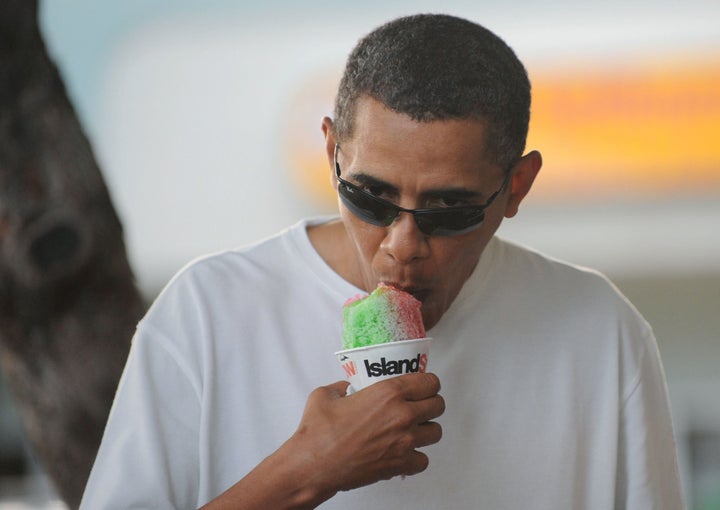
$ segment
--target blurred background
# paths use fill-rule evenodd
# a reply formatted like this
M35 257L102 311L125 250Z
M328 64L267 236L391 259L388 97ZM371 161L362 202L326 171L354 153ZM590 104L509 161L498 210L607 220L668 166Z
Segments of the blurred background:
M143 294L151 300L175 271L200 254L253 242L310 215L332 214L337 205L322 147L321 116L331 115L333 96L345 58L359 37L391 17L420 12L447 12L477 21L502 36L526 64L535 91L528 148L542 151L545 165L533 193L518 216L502 226L499 234L574 263L595 267L608 274L653 325L666 369L688 509L720 509L720 125L720 3L707 0L664 1L614 0L589 5L563 0L548 4L526 0L453 1L383 0L316 2L212 0L45 0L41 10L41 28L92 145L124 226L130 258ZM27 446L11 397L0 381L0 509L62 508Z

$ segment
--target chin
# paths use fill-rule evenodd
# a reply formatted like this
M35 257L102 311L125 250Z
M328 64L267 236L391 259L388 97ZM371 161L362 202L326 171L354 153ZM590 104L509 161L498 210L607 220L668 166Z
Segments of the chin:
M429 330L437 324L441 318L442 314L438 315L435 311L423 311L422 315L423 317L423 323L425 327L426 331Z

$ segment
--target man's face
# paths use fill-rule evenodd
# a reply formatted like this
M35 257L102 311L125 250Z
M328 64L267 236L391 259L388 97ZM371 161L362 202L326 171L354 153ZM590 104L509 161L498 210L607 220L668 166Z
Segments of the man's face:
M376 100L366 98L359 101L353 137L341 143L337 153L342 178L382 198L407 209L446 207L460 205L482 205L503 184L504 170L491 162L483 149L485 134L483 122L475 120L457 120L417 122L404 115L392 111ZM388 227L374 226L357 217L340 202L340 214L348 235L350 260L345 261L343 276L370 293L379 282L387 282L410 292L422 302L422 314L427 329L432 328L450 306L475 267L481 254L506 214L509 192L503 191L486 211L485 220L479 228L468 233L450 237L425 236L418 228L412 215L404 212ZM326 123L325 128L329 155L335 142L330 125Z

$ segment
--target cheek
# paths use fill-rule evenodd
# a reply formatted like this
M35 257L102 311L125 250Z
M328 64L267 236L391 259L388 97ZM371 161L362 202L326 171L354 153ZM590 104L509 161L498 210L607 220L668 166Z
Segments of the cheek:
M445 246L435 252L436 256L435 261L436 266L442 269L441 273L446 275L448 286L453 287L463 284L466 279L470 276L480 257L482 252L488 241L485 235L479 236L476 234L475 238L462 240L458 239L454 242Z
M385 229L379 228L362 221L356 217L345 208L341 208L341 218L344 224L349 237L353 245L354 251L366 262L370 262L377 252L384 236Z
M471 255L469 251L462 251L455 256L444 260L441 264L449 270L445 273L449 275L449 282L451 287L455 287L458 283L461 284L469 277L479 257L474 255Z
M454 242L448 244L438 251L440 256L445 262L449 263L462 265L477 257L481 251L483 244L482 240L477 238L477 232L475 238L466 239L458 238L447 238Z

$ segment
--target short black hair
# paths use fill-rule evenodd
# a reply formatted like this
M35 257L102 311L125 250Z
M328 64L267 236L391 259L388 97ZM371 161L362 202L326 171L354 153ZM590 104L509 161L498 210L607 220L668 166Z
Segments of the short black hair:
M453 16L440 14L420 14L396 19L379 27L360 40L349 56L335 102L334 135L341 141L352 137L358 100L369 96L394 111L405 114L417 121L429 121L449 119L476 119L484 121L488 131L485 149L494 162L506 168L520 158L525 148L530 114L530 84L526 70L513 51L504 41L487 29L473 22Z

